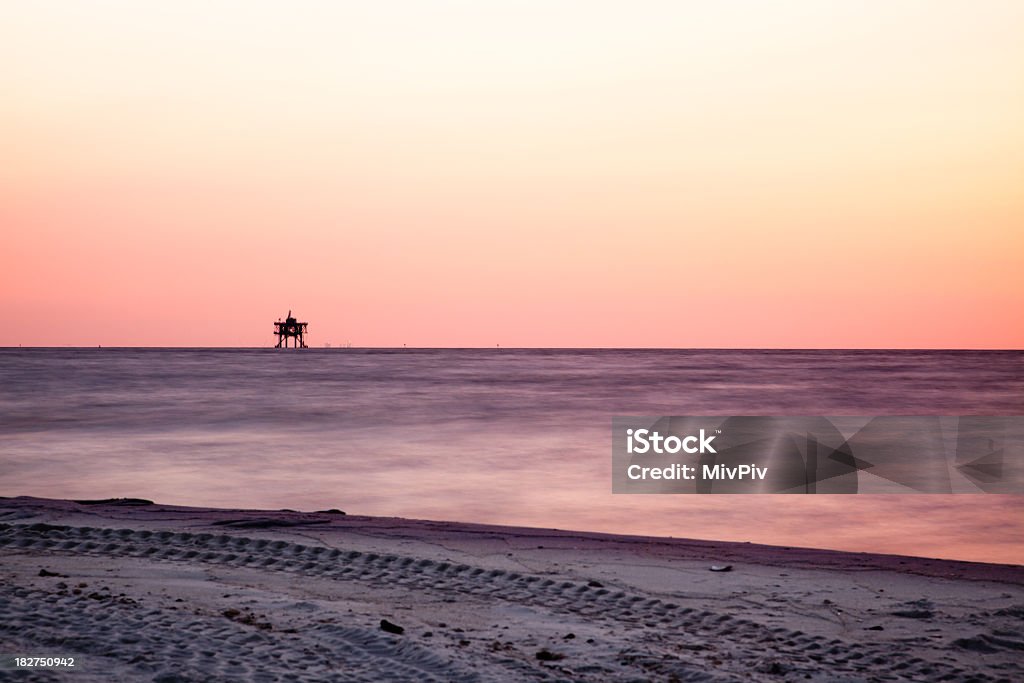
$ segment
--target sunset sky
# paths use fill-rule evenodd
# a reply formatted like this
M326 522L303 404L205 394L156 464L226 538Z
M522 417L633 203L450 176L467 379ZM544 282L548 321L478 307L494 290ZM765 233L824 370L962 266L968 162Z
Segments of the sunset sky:
M0 1L0 345L270 346L273 321L291 309L310 324L310 343L374 346L900 347L1024 348L1024 2L597 2L593 0L298 2Z

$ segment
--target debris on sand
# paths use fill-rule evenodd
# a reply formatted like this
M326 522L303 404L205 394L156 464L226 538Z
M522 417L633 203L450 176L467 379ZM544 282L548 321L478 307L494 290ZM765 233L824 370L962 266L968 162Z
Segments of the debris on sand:
M546 649L542 649L535 654L536 659L540 661L556 661L564 659L565 655L558 653L554 653Z
M903 618L914 619L930 619L935 616L934 606L928 599L921 599L903 603L902 608L890 612L891 615Z
M404 628L385 619L380 619L380 629L386 632L398 635L404 634Z
M775 676L784 675L787 671L787 667L782 662L773 659L773 660L762 661L755 667L757 671Z
M710 567L710 571L715 572L729 572L733 570L732 565L713 565Z
M62 574L57 572L51 572L44 568L41 568L36 576L43 577L58 577L67 578L67 575Z
M260 621L261 617L250 611L242 611L232 608L222 611L223 616L237 623L254 627L260 630L273 630L272 624L266 621Z

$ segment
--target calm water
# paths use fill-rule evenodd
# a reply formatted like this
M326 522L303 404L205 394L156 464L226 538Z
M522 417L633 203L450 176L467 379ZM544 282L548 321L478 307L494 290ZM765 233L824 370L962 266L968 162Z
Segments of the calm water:
M986 495L834 496L613 496L610 492L610 419L613 414L1024 414L1024 352L560 350L308 350L301 352L214 349L0 349L0 494L80 498L136 496L174 504L309 509L336 507L355 513L733 540L1021 563L1024 559L1024 497Z

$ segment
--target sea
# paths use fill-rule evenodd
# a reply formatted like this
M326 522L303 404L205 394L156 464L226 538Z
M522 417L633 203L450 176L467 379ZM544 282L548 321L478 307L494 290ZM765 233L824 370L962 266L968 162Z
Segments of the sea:
M616 495L611 492L611 419L622 415L1024 415L1024 351L992 351L544 349L320 349L0 348L0 494L79 499L139 497L167 504L241 508L316 510L335 508L357 514L733 541L1020 564L1024 561L1024 496L987 494L855 495Z

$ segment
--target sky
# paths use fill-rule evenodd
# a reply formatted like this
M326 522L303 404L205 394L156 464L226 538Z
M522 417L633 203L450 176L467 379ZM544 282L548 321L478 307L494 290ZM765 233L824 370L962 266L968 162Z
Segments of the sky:
M260 346L273 344L272 323L290 310L309 323L310 345L541 347L1023 348L1024 332L1024 2L764 2L547 0L543 1L203 2L0 0L0 345Z

